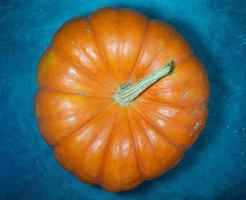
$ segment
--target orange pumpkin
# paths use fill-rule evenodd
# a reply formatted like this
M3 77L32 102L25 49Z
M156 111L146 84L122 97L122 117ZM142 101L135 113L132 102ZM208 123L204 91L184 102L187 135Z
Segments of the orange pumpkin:
M207 75L200 61L193 55L191 47L187 43L170 25L156 20L149 20L143 15L131 10L103 8L97 11L86 19L79 17L71 20L63 25L54 37L51 45L45 52L40 62L38 72L38 84L40 88L35 98L35 112L39 125L40 130L47 143L54 147L55 155L57 159L66 170L70 171L83 181L92 184L98 184L109 191L124 191L134 188L144 181L157 177L176 165L183 155L186 149L192 145L205 125L207 117L207 105L209 94L209 87Z

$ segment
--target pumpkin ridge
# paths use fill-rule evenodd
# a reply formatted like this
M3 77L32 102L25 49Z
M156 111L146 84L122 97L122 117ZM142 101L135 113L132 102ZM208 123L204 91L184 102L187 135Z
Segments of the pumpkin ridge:
M110 119L111 111L112 113L111 109L113 109L113 105L111 105L111 107L105 110L87 122L81 129L74 132L66 137L64 140L65 141L70 137L75 137L79 135L79 134L83 135L84 129L88 128L88 126L91 126L98 118L103 116L103 118L106 118L104 117L108 116L106 119L103 119L104 122L98 131L94 136L92 140L87 144L87 148L85 152L78 153L82 155L86 155L90 149L91 145L93 144L100 134L104 134L101 131L106 127L104 126L108 125L108 119ZM100 184L100 179L98 175L102 164L103 164L103 160L102 158L102 163L100 163L98 172L97 170L97 176L95 177L91 177L93 180L93 182L88 182L91 184ZM72 166L69 170L70 172L76 176L77 172L77 171L73 169L73 165L70 166ZM59 148L59 145L60 145L64 144L62 143L61 143L55 147L55 155L58 147ZM79 179L83 180L82 176L81 178L80 176ZM85 134L89 134L91 133L87 133ZM111 123L114 124L114 123L115 122ZM113 129L113 124L112 127ZM110 132L113 130L109 131ZM105 148L106 150L106 145ZM86 181L85 179L84 181Z
M104 150L103 154L102 163L100 165L98 173L98 179L101 181L97 183L100 185L101 185L103 181L102 177L101 176L104 166L104 162L106 157L106 153L108 152L108 148L111 141L112 135L115 133L111 133L108 138L107 143ZM116 113L114 124L113 122L112 129L110 130L114 130L115 126L116 126L119 119L119 109L117 113L117 115Z
M171 125L176 127L179 128L192 128L193 126L192 124L188 125L177 123L174 121L173 122L173 117L169 117L166 115L160 113L156 113L155 115L165 120L166 123L170 123ZM185 108L176 108L179 109L178 112L178 113L182 112L183 109L187 109ZM199 106L195 106L194 108L199 108Z
M54 90L46 90L46 89L44 90L40 89L42 90L38 90L37 94L45 93L58 94L56 93L61 94L70 95L74 96L89 97L95 97L95 96L92 96L88 95L90 96L84 95L82 95L78 93L73 93L60 91ZM111 96L107 97L103 97L97 96L96 97L96 98L100 99L99 98L103 99L107 99L111 98L109 99L113 98ZM57 114L52 114L54 115L48 115L50 116L54 116ZM79 111L75 112L77 113L81 112ZM38 117L37 115L36 117ZM59 117L61 117L60 115ZM113 103L112 104L113 106Z
M108 160L111 156L108 157L108 153L114 151L115 144L117 143L118 144L120 149L117 157L115 157L111 160L120 168L118 168L120 173L119 174L115 174L114 173L113 178L114 176L113 183L109 176L107 176L107 172L111 169L109 165L105 164L101 171L103 176L101 176L101 181L99 185L106 189L110 191L114 191L117 188L118 191L123 191L127 190L128 186L126 185L130 184L134 184L134 188L135 187L141 184L143 180L141 177L141 175L138 167L137 158L134 154L134 147L131 145L134 145L134 141L132 139L129 127L123 125L128 121L125 108L117 107L119 108L119 112L117 113L117 117L114 129L117 131L115 132L114 130L111 136L119 135L118 139L115 139L118 137L111 137L107 144L107 149L105 152L104 163L110 162L111 159ZM123 146L123 140L119 140L119 138L124 139L122 138L127 138L128 144L132 144L127 148L127 152L131 151L131 154L126 155L126 157L124 157L124 153L122 148ZM127 169L131 170L130 171L131 176L128 175L129 171L124 168L124 165L118 165L118 163L122 163L122 160L124 160L124 163L128 164L128 161L132 162L133 160L133 164L129 169L129 164L127 168ZM132 173L131 167L135 169L134 176ZM106 176L104 176L105 174L105 170L106 172Z
M183 147L175 143L168 138L167 137L165 134L162 134L163 131L160 131L159 128L158 128L153 124L152 120L150 120L148 116L146 116L135 106L133 106L137 113L142 116L142 118L156 130L157 130L158 133L171 145L172 145L178 150L182 152L185 150Z
M172 103L164 102L158 100L162 99L158 97L154 97L152 93L151 95L151 92L158 90L160 90L160 86L158 89L156 87L155 90L152 86L151 90L146 91L146 94L145 94L148 99L143 98L139 99L140 102L149 103L157 104L161 105L165 104L168 106L169 106L173 107ZM180 86L180 88L176 89L165 89L165 87L163 87L161 91L164 92L179 92L183 91L185 93L187 89L183 89L181 88L185 86L188 87L192 87L194 83L194 82L198 82L195 84L200 84L204 82L202 77L199 79L191 79L186 83L185 84ZM207 105L208 100L204 99L201 101L194 101L192 107L191 105L187 106L182 105L178 105L177 108L194 108L198 107L202 105L206 102ZM209 86L205 85L204 86L199 88L199 90L203 90L207 88Z
M86 127L86 125L92 121L93 121L99 116L103 114L109 110L111 109L114 104L113 102L112 104L111 104L101 111L92 116L91 118L86 121L88 122L86 122L79 128L77 129L79 130L73 131L75 132L69 134L58 143L54 145L55 149L56 147L57 146L64 142L71 134L75 134L77 133L85 127Z
M162 52L166 50L165 49L161 49L161 50L157 52L155 56L153 56L153 57L148 65L147 65L143 68L140 70L145 71L146 71L146 69L150 67L150 65L151 67L154 62L157 57L158 59L159 54L160 56Z
M50 47L63 59L67 62L78 68L90 78L98 84L98 86L104 88L101 86L105 84L103 83L101 83L97 80L99 79L94 78L91 74L86 71L84 67L80 64L78 64L67 57L64 53L59 50L54 46Z
M98 169L97 173L97 177L95 179L95 184L100 184L100 172L102 168L102 166L104 163L104 158L102 158L99 169ZM116 118L112 124L111 131L109 132L113 132L112 131L114 128L116 122ZM107 123L106 123L108 119L105 120L105 125L102 126L100 130L100 131L103 130L103 129ZM107 149L107 145L106 143L104 150L103 155L104 153ZM101 134L103 134L99 132L94 139L97 139L98 135ZM109 136L107 140L108 142L110 139L110 137L112 133L109 135ZM95 140L94 140L90 143L93 144ZM108 110L106 111L109 111L113 106L112 104L112 107ZM87 153L86 151L85 153ZM89 148L88 149L89 151Z
M148 67L149 69L150 65L151 67L157 58L158 59L164 52L168 53L168 48L164 49L162 49L155 55L157 56L154 56L149 65L145 66L145 68L143 68L143 71L146 71ZM187 60L191 57L189 56L192 56L192 53L191 55L189 54L188 54L184 56L174 60L174 65L176 69L176 65L180 64L181 63L185 60ZM171 48L171 47L172 46L168 47Z
M155 149L152 143L149 138L145 132L143 132L143 134L146 138L152 150L153 154L156 158L158 160L162 163L162 161L156 153ZM144 178L144 180L149 180L147 178L143 176ZM134 136L134 141L136 141L136 139L134 135L133 138ZM135 115L137 114L135 110L135 114L136 113ZM137 148L136 151L138 152ZM139 114L138 118L140 116ZM144 130L144 129L142 126L143 130ZM140 162L141 165L141 161L138 162ZM138 159L139 160L139 156ZM136 123L136 120L135 121Z
M168 53L168 48L164 49L162 49L154 56L150 62L150 64L144 67L142 70L145 71L151 66L152 66L156 59L164 53L164 52ZM192 55L193 57L193 53L191 52L188 54L187 54L184 56L174 60L174 65L176 69L176 65L177 65L185 61L186 60L188 60ZM154 88L156 85L155 83L155 86L153 85ZM171 47L172 46L168 47L171 48ZM158 81L161 82L161 81L162 80ZM184 87L183 84L182 86ZM152 73L151 71L150 73ZM193 76L192 78L194 78ZM175 69L174 70L175 72Z
M98 35L95 30L91 22L90 15L88 19L87 20L87 21L92 31L93 36L94 34L95 42L96 46L102 58L105 65L109 65L109 63L106 56L105 55L104 48L100 47L103 45L100 45L98 37ZM110 76L110 78L114 84L116 88L117 84L118 85L112 74L111 69L109 74L103 66L104 71ZM107 69L109 69L108 67Z
M48 87L39 87L38 93L39 92L45 92L58 93L72 95L76 95L88 97L103 98L112 98L112 95L104 95L106 96L99 94L95 94L84 92L72 92L64 91L56 89L51 89Z
M144 134L146 137L151 146L154 151L153 152L156 157L162 166L165 170L160 171L160 174L145 178L145 180L151 180L156 177L158 177L162 174L169 170L171 166L167 165L167 160L163 159L157 152L156 149L153 144L150 138L149 134L145 133L147 132L145 130ZM143 117L137 112L135 110L135 114L136 113L138 118L143 118L141 119L145 122L143 123L149 124L151 128L155 130L158 135L169 145L175 148L175 150L179 153L181 157L179 158L177 162L171 164L173 168L178 162L178 161L182 159L182 155L184 155L185 151L183 151L177 148L173 145L169 143L167 139L164 137L163 136L159 130L157 129ZM141 126L142 127L144 131L145 129L143 124L141 124Z
M132 70L130 74L130 77L129 77L127 82L130 83L132 79L134 74L137 67L137 64L141 56L142 52L142 50L144 46L146 39L149 26L150 22L149 19L146 25L144 34L140 47L138 55L134 64L132 68Z
M104 49L103 45L100 44L100 40L99 39L98 34L93 26L92 21L91 23L91 19L90 17L92 16L89 16L89 18L87 20L90 25L92 31L95 38L95 42L102 57L103 61L106 66L109 66L109 62L107 57L105 53L105 49ZM110 73L108 73L110 77L115 85L116 88L118 84L116 81L114 76L110 68L107 68L108 71L110 71Z
M121 20L117 20L119 21L116 23L117 27L117 34L118 32L117 36L118 35L117 37L118 47L116 51L117 59L120 60L120 51L122 44L122 39L121 35L119 31L119 27L120 27ZM118 76L119 77L121 77L122 73L122 69L119 64L118 62L117 65L115 68L119 69L118 70L117 76L118 74L117 80L119 80ZM117 11L117 15L118 19L122 18L121 17L122 10L120 9L118 13Z
M100 85L96 82L92 81L90 77L81 70L81 68L65 61L60 55L58 55L54 48L48 47L42 55L41 59L38 65L38 73L36 78L36 82L39 87L44 90L56 90L73 93L79 93L88 92L92 94L98 94L103 95L106 93L112 93L111 91L105 92L100 89L99 91Z
M176 143L175 143L170 139L169 138L166 134L165 128L164 130L162 130L157 126L153 123L156 123L147 115L141 115L145 117L146 121L148 121L149 124L152 124L159 133L163 133L163 134L167 139L169 141L175 146L175 145L179 148L180 148L181 151L184 151L190 147L192 143L190 142L192 142L192 138L193 137L189 138L189 143L184 145L180 145ZM140 109L135 106L135 108L139 111L140 115L141 113ZM192 132L192 128L190 132L191 134ZM172 123L167 123L170 124Z
M134 147L135 157L137 161L138 168L140 173L141 179L141 183L144 179L144 178L142 170L142 165L139 159L139 155L137 150L136 147L136 140L134 135L132 129L130 121L129 112L130 111L126 110L127 118L128 128L129 126L129 131L131 135L132 140L134 144L133 145Z
M167 102L164 102L154 101L147 99L145 99L141 98L143 99L138 99L138 101L144 103L149 104L153 104L163 106L167 106L173 108L179 108L183 109L188 108L192 108L194 107L187 106L188 107L180 106L174 106L171 104ZM150 96L150 97L154 98L151 96ZM197 106L193 106L195 107Z
M168 56L169 58L167 59L172 59L176 65L179 63L184 61L193 56L194 56L192 49L187 42L183 37L179 35L175 35L176 33L176 29L171 26L172 25L167 24L161 22L160 25L166 24L165 25L166 27L164 28L172 30L172 34L169 34L169 40L166 44L159 47L160 49L156 54L150 61L150 64L147 65L140 69L143 71L143 76L147 75L144 72L145 70L146 72L149 67L151 69L150 73L152 73L153 70L151 66L152 66L155 61L165 52L167 53L165 54L169 54L171 49L172 49L173 41L174 43L175 39L179 39L179 37L181 37L185 43L188 50L184 55L182 55L175 59L169 56ZM150 23L153 23L158 22L159 24L159 21L155 20L150 20Z
M147 99L138 99L139 102L142 102L148 104L148 103L153 104L164 106L166 106L174 108L179 108L183 109L192 108L196 108L202 105L204 105L204 102L199 103L196 105L189 106L185 106L181 105L175 106L167 102L162 102L157 100L155 101ZM150 96L150 98L155 98L152 96Z
M168 92L170 91L174 92L179 91L184 91L185 93L184 88L184 86L188 87L193 86L194 82L198 82L195 84L199 84L204 82L203 78L198 79L198 78L193 77L190 79L185 83L174 89L172 88L165 89L167 88L163 87L162 86L162 91L164 92ZM153 88L152 86L151 90L153 90L151 91L160 90L160 86L158 89L157 88ZM203 90L206 86L202 87L199 89ZM164 81L166 80L164 79L163 79ZM162 80L158 81L161 82L161 81Z

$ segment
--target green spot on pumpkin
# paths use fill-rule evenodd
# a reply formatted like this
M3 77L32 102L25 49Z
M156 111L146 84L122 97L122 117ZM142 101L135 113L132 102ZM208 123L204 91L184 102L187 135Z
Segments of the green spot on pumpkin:
M192 116L194 116L196 112L194 109L191 113Z
M54 52L55 51L50 50L47 52L46 59L47 63L50 64L54 64L52 63L56 62L56 56Z

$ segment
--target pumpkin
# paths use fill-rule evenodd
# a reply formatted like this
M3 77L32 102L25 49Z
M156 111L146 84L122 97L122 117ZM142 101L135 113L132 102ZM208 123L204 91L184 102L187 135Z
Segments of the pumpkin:
M84 182L99 185L107 190L116 192L129 190L138 186L145 180L149 180L159 176L177 164L181 159L187 149L195 142L205 125L207 117L207 105L209 94L209 87L207 74L199 59L195 57L190 46L181 35L177 33L175 29L166 23L156 20L150 20L140 13L126 9L102 8L91 14L87 19L78 17L67 22L56 33L49 48L44 53L39 64L37 81L40 88L35 97L35 114L38 121L40 131L46 142L54 148L55 157L64 168L72 173Z

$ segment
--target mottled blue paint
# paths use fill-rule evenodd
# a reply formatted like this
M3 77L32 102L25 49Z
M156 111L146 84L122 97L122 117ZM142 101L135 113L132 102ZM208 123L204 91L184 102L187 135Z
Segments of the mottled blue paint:
M101 199L132 200L139 199L143 200L164 199L174 200L193 199L246 199L246 124L244 116L246 109L246 80L246 0L213 0L208 1L196 0L183 1L179 0L168 1L164 0L140 0L136 1L128 0L72 0L68 1L62 0L39 0L35 1L21 0L0 0L0 199L33 199L37 200L42 199L85 199L92 200ZM178 31L184 35L193 47L196 54L204 63L208 71L211 88L211 96L209 104L209 117L207 125L201 136L194 146L189 150L182 161L178 166L156 180L146 182L138 188L132 191L119 194L110 193L96 186L90 186L82 183L61 168L54 159L51 148L45 143L39 133L33 112L33 98L37 87L35 83L37 64L42 53L49 44L54 33L64 22L73 17L80 15L85 16L99 8L105 6L126 7L136 9L144 13L150 17L165 20L175 26Z

